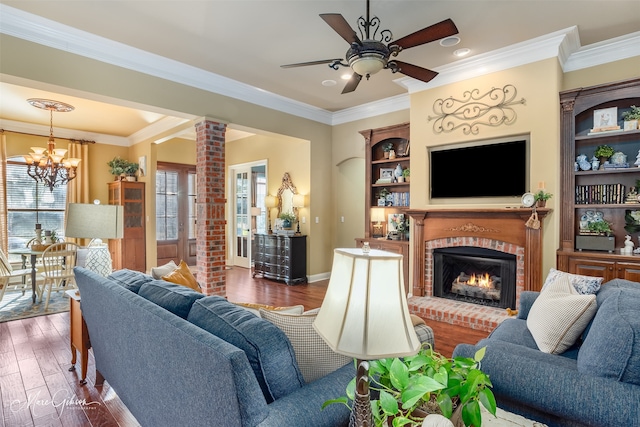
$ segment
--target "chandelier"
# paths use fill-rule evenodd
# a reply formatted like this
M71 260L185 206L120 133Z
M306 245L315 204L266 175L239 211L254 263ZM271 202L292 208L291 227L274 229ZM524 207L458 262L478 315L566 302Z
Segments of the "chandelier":
M64 158L68 149L56 149L53 133L53 112L69 112L74 110L74 106L61 102L52 100L36 98L31 98L26 101L32 106L50 111L50 133L47 148L39 147L31 147L32 152L24 156L27 166L27 172L29 176L49 187L51 193L54 188L66 183L76 177L76 169L81 159L75 158Z

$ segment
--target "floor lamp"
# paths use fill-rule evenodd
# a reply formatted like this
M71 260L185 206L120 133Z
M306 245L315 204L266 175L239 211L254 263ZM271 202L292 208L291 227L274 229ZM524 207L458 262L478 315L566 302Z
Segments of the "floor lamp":
M65 237L92 239L87 248L87 253L84 267L106 277L113 271L112 261L108 247L101 239L117 239L123 237L123 207L118 205L85 204L69 203L66 216Z
M366 253L359 249L346 249L335 249L329 285L317 317L313 324L315 329L324 340L335 352L356 358L358 367L357 371L355 397L349 427L373 426L369 395L368 360L395 357L402 357L416 354L420 347L420 342L415 332L408 308L403 280L403 255L373 249Z

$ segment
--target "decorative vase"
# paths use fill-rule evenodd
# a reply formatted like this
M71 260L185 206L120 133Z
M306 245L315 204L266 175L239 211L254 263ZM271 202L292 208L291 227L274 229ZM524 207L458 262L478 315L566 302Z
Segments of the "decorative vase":
M388 159L390 154L389 151L384 151L384 153L383 154L385 159Z
M536 207L543 208L546 206L546 200L540 200L536 201Z

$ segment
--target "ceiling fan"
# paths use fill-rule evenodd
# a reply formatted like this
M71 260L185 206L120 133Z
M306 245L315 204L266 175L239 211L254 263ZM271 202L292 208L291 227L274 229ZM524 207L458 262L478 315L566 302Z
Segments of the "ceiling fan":
M387 29L380 30L380 19L375 16L370 19L370 11L369 0L366 0L366 19L361 16L358 20L359 37L340 13L319 14L321 18L351 45L345 56L346 63L341 59L330 59L284 65L281 68L288 68L324 64L328 64L333 69L338 70L340 66L352 68L353 74L344 88L342 94L353 92L357 87L363 76L367 78L383 69L389 69L394 73L399 72L413 78L426 82L432 80L438 73L434 71L390 58L396 57L401 50L417 46L457 34L458 30L452 20L448 19L420 30L394 41L391 31Z

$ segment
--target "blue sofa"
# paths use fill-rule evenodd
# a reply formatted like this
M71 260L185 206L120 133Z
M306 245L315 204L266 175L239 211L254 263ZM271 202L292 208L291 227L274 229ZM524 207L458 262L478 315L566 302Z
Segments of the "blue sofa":
M294 352L288 339L277 327L220 297L203 295L185 287L154 279L142 273L125 270L115 272L106 279L80 267L74 269L81 298L81 306L95 357L97 383L106 380L141 425L157 427L225 425L230 426L289 426L300 425L333 427L349 424L349 410L343 405L331 405L321 410L322 402L343 395L346 386L355 374L352 362L313 382L306 384L297 365Z
M454 350L454 356L472 357L477 349L486 346L486 354L482 362L482 370L489 374L499 407L552 426L565 427L582 426L603 427L640 427L640 283L616 279L603 284L596 296L598 310L578 343L564 353L556 355L541 352L527 327L526 318L539 292L522 292L517 318L505 320L486 338L474 345L460 344Z

